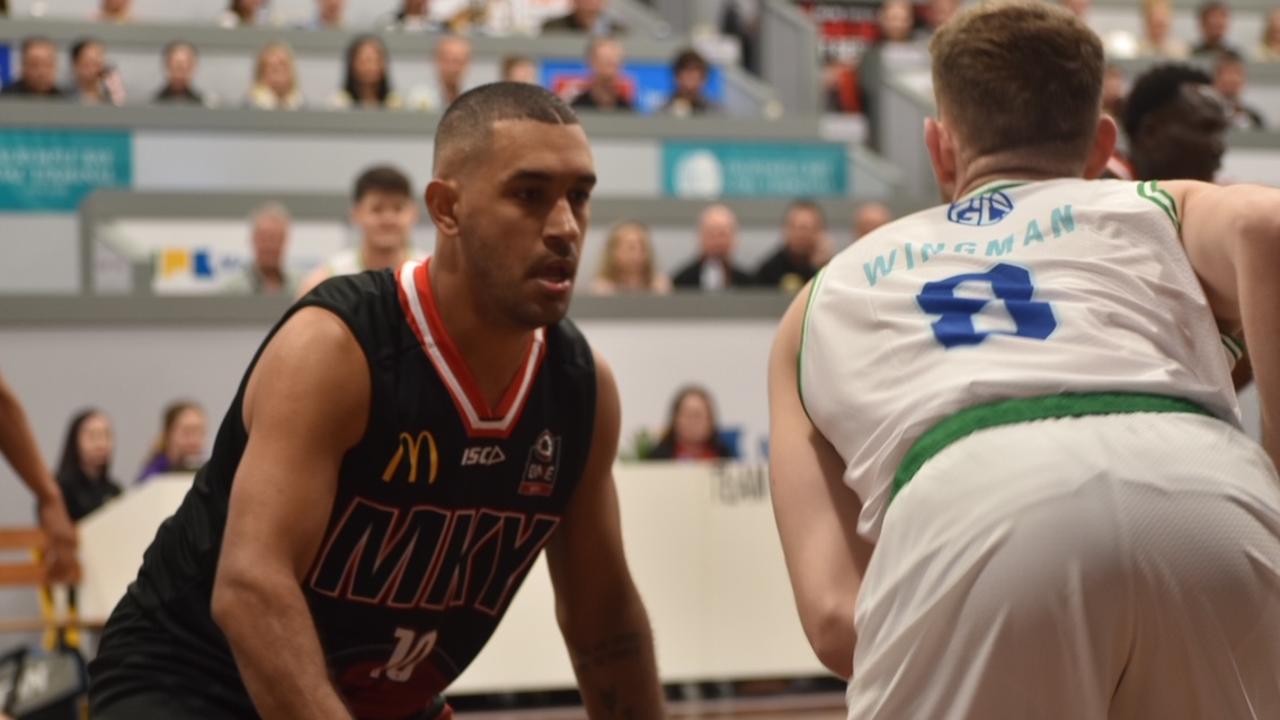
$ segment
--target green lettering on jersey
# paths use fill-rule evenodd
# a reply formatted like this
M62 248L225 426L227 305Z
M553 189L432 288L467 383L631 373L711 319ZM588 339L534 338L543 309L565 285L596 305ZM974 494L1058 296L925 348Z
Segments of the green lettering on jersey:
M977 253L978 247L976 243L972 242L964 242L960 243L957 243L952 250L957 253L963 252L974 256Z
M1023 244L1024 248L1034 242L1044 243L1045 239L1036 220L1032 219L1028 224Z
M885 256L881 255L876 257L873 263L864 263L864 270L870 286L874 287L882 277L887 277L893 270L896 262L897 250L896 248L889 253L887 263Z
M1072 213L1072 206L1068 204L1059 208L1055 208L1052 212L1051 219L1053 236L1056 238L1060 237L1064 231L1069 232L1074 232L1075 228L1074 219Z
M933 256L944 252L946 245L942 242L938 242L936 243L924 243L921 247L921 262L927 262Z
M1002 256L1013 252L1014 235L1010 235L1001 240L992 240L988 242L985 253L987 257L998 256Z

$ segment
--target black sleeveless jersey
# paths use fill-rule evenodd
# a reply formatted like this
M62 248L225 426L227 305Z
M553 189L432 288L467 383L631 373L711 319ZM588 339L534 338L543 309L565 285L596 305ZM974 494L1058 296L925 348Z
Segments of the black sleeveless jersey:
M523 365L498 408L487 407L436 314L426 263L408 263L398 272L372 272L328 280L293 307L320 306L342 318L358 340L369 363L373 396L366 434L345 456L326 534L303 586L335 685L358 718L397 720L420 715L482 649L537 556L558 526L584 469L592 437L596 399L595 370L589 346L568 320L536 332ZM179 510L161 527L128 594L111 617L92 668L94 705L105 705L137 688L154 688L158 683L207 697L238 717L253 714L226 641L210 617L210 598L232 482L247 440L241 412L247 375L220 428L212 455Z

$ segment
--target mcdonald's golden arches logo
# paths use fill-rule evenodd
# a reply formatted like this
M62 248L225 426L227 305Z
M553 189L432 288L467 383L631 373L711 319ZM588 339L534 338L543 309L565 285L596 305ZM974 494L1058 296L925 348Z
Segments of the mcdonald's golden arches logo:
M428 475L428 484L434 484L437 477L439 467L437 446L432 434L426 430L417 434L416 438L410 433L401 431L398 441L398 449L387 466L382 476L383 482L391 482L396 475L407 454L409 464L408 483L415 484L419 476L420 463L424 440L428 453L429 468Z

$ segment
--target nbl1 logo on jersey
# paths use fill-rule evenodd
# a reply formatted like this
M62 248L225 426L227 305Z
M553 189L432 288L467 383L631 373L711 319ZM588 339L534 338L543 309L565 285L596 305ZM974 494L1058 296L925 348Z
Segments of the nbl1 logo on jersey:
M947 217L950 222L968 226L988 226L997 224L1013 211L1014 204L1011 198L1003 192L993 191L956 201L948 209Z
M551 434L549 430L544 430L538 436L530 450L519 488L520 495L544 497L552 495L558 469L560 437Z

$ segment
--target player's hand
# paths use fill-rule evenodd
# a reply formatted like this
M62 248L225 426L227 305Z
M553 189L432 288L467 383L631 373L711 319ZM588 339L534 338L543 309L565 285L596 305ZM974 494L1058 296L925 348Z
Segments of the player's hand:
M70 518L64 502L59 498L41 502L38 511L39 523L46 536L47 544L44 554L44 560L48 578L51 583L77 584L80 578L80 569L77 556L78 540L75 527Z

